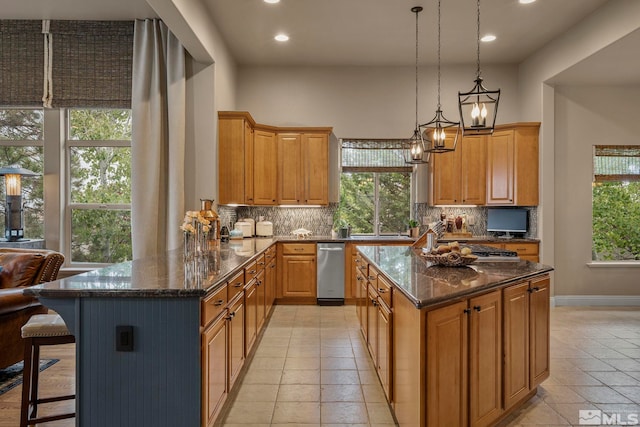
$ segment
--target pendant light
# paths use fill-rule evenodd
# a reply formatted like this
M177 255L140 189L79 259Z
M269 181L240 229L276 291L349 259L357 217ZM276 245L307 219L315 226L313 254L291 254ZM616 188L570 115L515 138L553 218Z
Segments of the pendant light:
M421 164L428 163L429 157L429 153L425 153L425 146L420 127L418 123L418 14L424 9L420 6L411 7L411 12L415 13L416 18L416 22L415 26L416 30L415 65L415 126L413 134L404 144L404 155L405 163L412 164Z
M482 80L480 69L480 0L477 0L477 71L475 85L471 91L463 93L459 91L459 108L463 134L476 135L481 135L492 134L494 129L500 94L500 89L492 91L485 88Z
M438 47L437 54L438 58L437 79L437 107L435 115L431 121L420 126L421 128L425 128L424 132L427 138L427 147L426 151L430 153L443 153L455 150L460 133L460 123L448 120L443 114L441 107L441 13L441 0L438 0L438 42ZM453 144L446 146L447 135L449 140L453 139Z

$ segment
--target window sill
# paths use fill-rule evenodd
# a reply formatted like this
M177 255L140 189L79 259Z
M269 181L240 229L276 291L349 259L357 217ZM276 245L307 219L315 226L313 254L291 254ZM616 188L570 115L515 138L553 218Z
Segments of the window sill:
M640 268L640 261L593 261L586 264L589 268Z

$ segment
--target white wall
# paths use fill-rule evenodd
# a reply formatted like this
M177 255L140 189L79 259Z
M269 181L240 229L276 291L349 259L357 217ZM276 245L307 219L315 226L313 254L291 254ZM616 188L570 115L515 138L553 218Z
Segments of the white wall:
M257 122L279 126L332 126L337 138L409 138L413 132L415 121L415 67L254 67L244 66L239 68L237 109L249 111ZM519 120L518 106L517 66L484 66L482 74L489 89L502 89L498 118L498 123L507 123ZM457 92L470 90L474 86L475 66L443 67L441 103L444 114L451 120L458 121ZM419 75L419 123L428 122L434 115L437 103L436 69L423 67Z
M556 256L555 295L640 295L639 280L640 268L594 268L586 266L591 260L592 201L593 145L637 145L640 126L637 115L637 101L640 96L640 87L611 86L607 87L565 87L556 87L555 100L555 151L556 155L555 188L555 250Z

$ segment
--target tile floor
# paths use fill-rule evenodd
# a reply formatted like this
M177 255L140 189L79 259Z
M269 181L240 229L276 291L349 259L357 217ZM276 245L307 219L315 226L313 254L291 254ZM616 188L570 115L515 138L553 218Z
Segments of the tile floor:
M228 427L271 426L391 426L395 425L360 332L354 306L334 307L300 306L277 306L261 341L244 377L226 406L220 425ZM551 377L539 388L538 395L502 422L500 426L557 426L578 425L579 410L599 410L608 416L618 416L620 421L633 421L635 416L640 417L640 309L559 307L552 309L551 330Z

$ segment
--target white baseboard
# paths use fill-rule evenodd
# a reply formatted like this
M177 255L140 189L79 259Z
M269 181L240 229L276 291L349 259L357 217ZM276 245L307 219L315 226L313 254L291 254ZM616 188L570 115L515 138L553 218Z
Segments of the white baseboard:
M596 295L568 295L566 296L557 296L551 297L551 306L629 306L640 306L640 295L618 296Z

